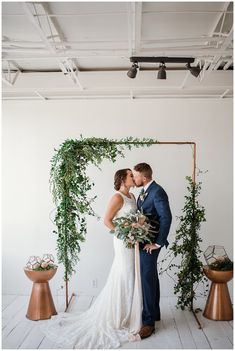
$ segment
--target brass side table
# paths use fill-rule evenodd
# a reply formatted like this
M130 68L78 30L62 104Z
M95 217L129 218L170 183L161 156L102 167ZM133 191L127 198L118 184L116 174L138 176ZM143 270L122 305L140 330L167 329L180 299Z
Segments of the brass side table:
M207 278L212 281L211 287L209 293L207 300L205 309L203 315L205 317L212 320L223 321L229 321L233 319L233 310L231 301L227 285L227 282L233 278L233 271L221 271L211 270L208 266L204 266L203 271Z
M57 270L58 269L53 269L41 271L31 270L25 268L24 271L28 278L33 281L33 285L29 304L26 316L28 319L36 321L37 320L42 320L51 318L51 316L57 314L54 304L49 285L48 281L53 278Z

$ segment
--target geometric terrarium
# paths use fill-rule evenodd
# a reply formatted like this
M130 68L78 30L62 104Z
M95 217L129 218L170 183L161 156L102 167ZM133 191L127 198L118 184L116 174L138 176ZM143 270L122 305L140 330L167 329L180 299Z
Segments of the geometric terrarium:
M52 254L44 254L42 258L41 266L44 268L50 265L54 265L54 258Z
M30 256L27 263L26 262L26 266L27 268L33 270L31 269L36 269L40 266L41 260L39 256Z
M205 250L204 255L206 262L210 269L215 270L232 270L233 268L233 264L231 260L229 258L223 246L215 245L211 245L213 246L207 246L209 247Z
M42 259L38 256L30 256L26 265L26 268L29 270L37 270L37 271L53 269L57 268L57 267L54 263L54 258L52 254L44 254Z

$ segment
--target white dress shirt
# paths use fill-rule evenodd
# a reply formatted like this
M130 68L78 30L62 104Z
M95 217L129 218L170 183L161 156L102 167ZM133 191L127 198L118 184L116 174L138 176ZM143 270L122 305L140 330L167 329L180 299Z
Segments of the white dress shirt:
M143 188L145 193L146 191L154 180L149 181Z

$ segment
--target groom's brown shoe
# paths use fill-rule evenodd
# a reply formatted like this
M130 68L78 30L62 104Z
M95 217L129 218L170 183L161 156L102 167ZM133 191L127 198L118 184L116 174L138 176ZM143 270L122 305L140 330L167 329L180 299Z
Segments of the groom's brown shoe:
M155 331L155 327L154 326L150 326L146 325L147 326L142 326L139 332L140 338L143 339L150 337Z

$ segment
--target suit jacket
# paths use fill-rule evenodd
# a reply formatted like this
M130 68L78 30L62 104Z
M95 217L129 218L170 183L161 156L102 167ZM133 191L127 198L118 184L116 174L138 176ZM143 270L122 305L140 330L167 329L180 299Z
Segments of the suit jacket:
M168 236L172 220L172 217L168 199L168 197L164 189L160 185L153 181L147 189L143 196L144 197L143 201L138 197L137 203L138 209L142 211L145 216L149 219L150 223L153 227L152 229L157 231L156 232L153 242L161 246L167 246L170 244L167 240L167 236ZM140 247L143 248L144 244L140 244Z

